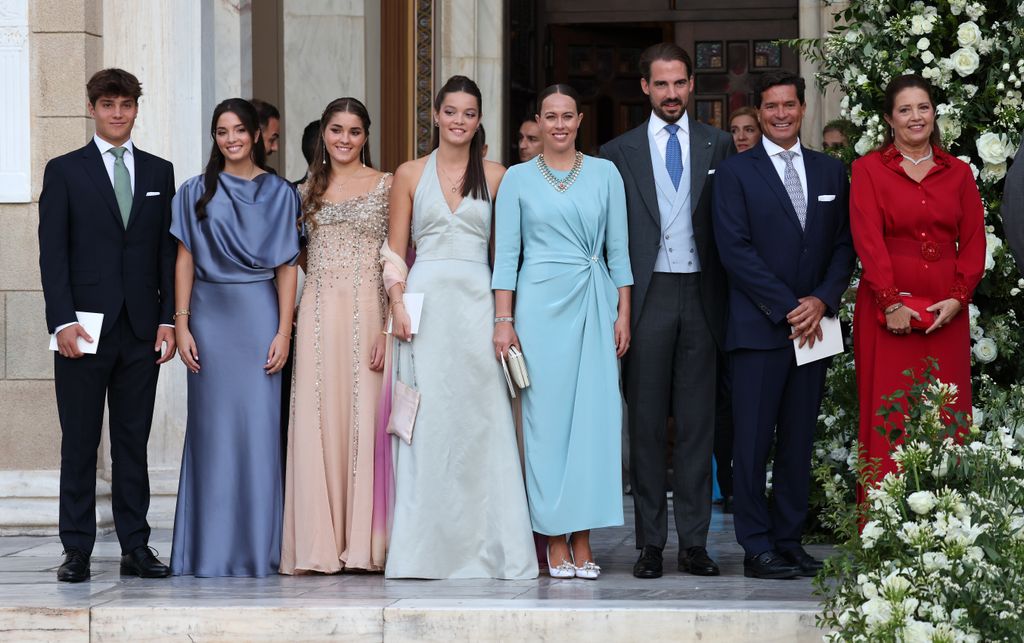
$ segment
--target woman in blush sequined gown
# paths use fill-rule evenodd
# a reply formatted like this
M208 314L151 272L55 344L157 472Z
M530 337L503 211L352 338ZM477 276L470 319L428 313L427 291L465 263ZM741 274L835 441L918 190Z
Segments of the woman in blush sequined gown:
M381 385L385 343L382 331L386 308L378 260L379 249L387 235L387 205L392 175L371 168L368 141L370 122L366 108L355 98L339 98L329 104L321 117L321 138L301 194L309 242L306 251L306 277L299 306L291 423L287 451L283 544L280 571L285 574L311 572L334 573L344 570L380 571L384 564L384 544L372 542L375 410Z

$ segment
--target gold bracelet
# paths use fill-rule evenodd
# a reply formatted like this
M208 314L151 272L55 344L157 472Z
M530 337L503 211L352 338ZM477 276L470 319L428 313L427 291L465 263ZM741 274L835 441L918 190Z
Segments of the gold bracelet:
M191 316L191 311L187 309L186 309L175 312L173 316L172 315L172 320L176 320L178 316Z
M404 301L401 299L399 299L392 302L391 301L390 307L392 311L393 312L396 306L401 305L405 306L404 305Z
M289 335L282 333L279 330L278 332L277 330L276 335L279 335L287 339L291 339Z

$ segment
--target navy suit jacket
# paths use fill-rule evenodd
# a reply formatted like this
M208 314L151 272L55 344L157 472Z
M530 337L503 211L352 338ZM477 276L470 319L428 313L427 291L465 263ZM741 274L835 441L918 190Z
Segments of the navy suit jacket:
M729 158L718 165L713 186L713 219L716 243L729 280L729 315L726 334L726 349L776 349L791 345L786 315L799 305L798 298L814 295L825 303L829 314L835 314L851 277L855 256L849 225L848 178L842 162L821 153L802 147L807 183L806 231L801 229L798 218L783 184L763 145L754 148Z
M91 140L85 147L51 160L46 165L39 203L39 227L40 267L48 330L52 333L56 326L75 321L75 310L104 313L102 334L111 329L122 308L126 308L133 333L141 340L153 340L160 323L172 324L176 243L170 234L171 202L175 190L172 163L134 147L135 170L133 202L127 226L123 224L113 188L97 146Z

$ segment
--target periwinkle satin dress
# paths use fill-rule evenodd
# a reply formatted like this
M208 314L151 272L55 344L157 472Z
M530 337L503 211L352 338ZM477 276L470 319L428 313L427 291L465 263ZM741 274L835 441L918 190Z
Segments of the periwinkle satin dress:
M280 425L281 373L268 376L264 370L270 345L279 328L278 295L274 283L275 267L296 262L300 248L296 223L301 207L293 186L269 172L248 180L222 172L215 195L206 207L206 219L196 219L195 204L204 191L202 175L186 180L173 199L171 233L191 252L195 267L189 326L198 350L200 372L188 374L188 417L177 499L171 560L173 575L262 577L277 572L280 558L282 519L282 490Z
M533 529L540 534L557 535L623 523L621 467L621 399L614 333L618 301L617 288L633 284L628 252L627 218L623 182L614 164L603 159L585 156L579 178L561 194L543 178L535 160L514 166L505 175L497 198L495 266L492 283L494 289L516 291L515 324L532 384L522 392L526 479Z

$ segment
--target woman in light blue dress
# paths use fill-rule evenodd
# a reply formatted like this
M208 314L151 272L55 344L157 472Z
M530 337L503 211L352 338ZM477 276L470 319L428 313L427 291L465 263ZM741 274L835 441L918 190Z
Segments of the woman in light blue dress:
M548 565L551 576L595 579L600 574L589 545L589 529L623 524L620 470L621 400L617 359L625 353L629 343L629 293L632 280L627 244L627 219L623 182L612 162L575 152L575 135L581 119L575 91L567 85L553 85L540 94L537 105L545 151L535 159L512 167L505 175L497 201L495 266L492 283L496 300L495 351L500 354L513 345L521 346L532 384L522 394L526 476L533 530L549 536Z
M175 275L175 332L181 358L188 368L188 416L174 524L171 566L173 575L263 577L277 572L280 558L282 519L282 487L280 426L281 370L287 358L295 295L299 237L296 224L300 211L299 198L290 183L263 169L264 153L255 109L244 99L229 99L216 106L211 129L214 143L205 173L186 180L173 199L171 232L179 241Z
M384 280L390 298L400 380L417 388L421 398L410 445L394 438L395 504L385 574L389 578L478 578L527 579L537 577L537 565L509 397L500 364L493 359L492 340L494 309L490 289L489 245L492 221L491 195L496 191L504 170L499 164L483 161L479 89L468 77L453 76L439 92L434 107L440 146L430 155L401 165L394 176L389 209L389 240L381 252L385 261ZM410 336L410 319L403 300L404 292L424 294L419 332ZM416 259L406 278L404 260L410 239L415 243Z

